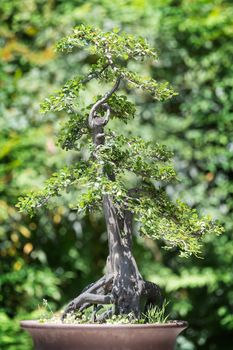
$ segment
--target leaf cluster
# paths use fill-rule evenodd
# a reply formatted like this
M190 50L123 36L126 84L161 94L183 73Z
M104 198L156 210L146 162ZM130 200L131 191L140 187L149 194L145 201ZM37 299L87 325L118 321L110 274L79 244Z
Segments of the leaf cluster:
M119 95L115 93L108 99L108 104L111 110L111 117L116 118L120 118L124 123L128 123L128 122L130 118L134 118L136 112L136 108L135 104L127 99L127 96L123 95ZM97 100L101 98L101 96L97 96Z
M83 111L78 113L71 116L70 116L69 120L64 123L59 131L57 141L59 145L62 149L68 150L75 149L80 149L80 145L81 141L80 140L83 135L90 135L90 131L88 127L88 114Z
M156 52L148 44L145 39L140 37L138 38L123 32L119 34L119 31L103 32L98 29L88 26L81 25L73 30L73 33L59 41L57 45L57 50L63 52L70 52L76 47L80 49L87 49L94 55L98 56L97 63L93 65L90 75L94 74L100 81L113 81L117 75L119 76L124 80L129 83L129 86L134 88L141 89L152 95L156 100L166 100L177 94L172 87L169 87L167 82L162 83L150 78L143 77L135 72L131 72L127 67L128 61L134 59L139 60L137 59L152 58L154 61L157 57ZM95 74L99 70L101 74Z
M122 135L118 135L115 133L111 133L106 137L105 144L98 148L97 157L104 163L106 168L112 168L113 172L120 175L125 171L129 171L145 180L167 181L168 182L177 180L175 170L170 162L172 154L165 146L144 141L143 139L135 137L126 137Z
M74 99L78 97L79 93L80 90L82 86L80 77L76 77L71 80L67 81L63 86L62 88L56 91L47 98L41 104L41 110L40 108L41 113L54 112L59 112L65 109L68 113L72 113L74 108L73 103L74 103Z
M72 185L79 179L80 182L86 179L84 175L87 166L85 162L81 162L75 167L65 167L58 172L54 173L51 178L47 180L43 189L38 191L33 191L24 197L20 197L17 206L21 211L26 211L32 217L37 209L47 204L50 198L55 196L59 196L61 192L67 189Z
M174 204L163 189L156 190L149 186L147 196L143 195L138 199L138 204L135 208L136 219L140 225L139 230L143 236L145 235L154 239L162 239L166 244L166 249L171 249L175 247L179 248L180 255L186 257L193 254L197 256L200 254L203 236L207 234L213 234L220 235L223 231L223 227L213 222L209 216L200 217L195 209L190 208L188 205L178 200Z
M103 196L109 193L120 216L124 210L129 210L135 214L135 220L139 222L140 232L144 235L163 240L170 248L178 247L183 255L200 254L200 241L203 235L210 232L221 233L221 228L212 224L209 218L199 218L196 211L181 202L173 203L163 190L159 187L165 183L177 181L177 175L171 162L172 154L165 146L145 142L141 138L127 137L110 132L105 136L105 143L97 147L88 140L85 148L89 148L90 155L88 159L79 162L75 167L65 168L55 174L47 181L43 190L20 199L18 206L32 215L37 208L47 204L51 197L58 196L72 185L76 187L78 191L77 199L72 207L79 212L85 212L102 209ZM46 112L66 110L71 116L60 132L58 142L65 150L78 149L83 146L80 139L82 135L91 133L87 120L91 109L103 99L107 102L111 117L116 117L127 123L135 113L135 106L123 95L119 95L114 92L101 96L97 95L92 104L78 112L76 107L80 89L85 87L86 83L95 78L101 82L119 79L124 80L131 86L148 92L159 100L169 99L175 92L168 87L167 83L159 83L152 79L146 79L127 69L127 61L131 59L138 59L146 56L155 58L156 54L148 45L145 40L123 33L119 34L118 31L108 32L102 32L98 29L83 25L74 29L74 33L61 40L56 47L61 51L72 51L74 47L87 48L93 54L99 57L94 67L86 77L77 77L64 85L55 95L51 95L42 106L42 111ZM123 176L127 171L136 175L138 185L133 188L128 188ZM99 117L103 117L105 113L104 105L100 105L95 113Z
M24 198L20 198L18 206L22 210L26 210L30 215L34 214L37 208L47 204L51 197L58 196L73 185L78 191L76 200L72 208L83 214L95 210L102 210L103 195L110 195L119 214L122 215L124 210L130 210L139 224L139 230L141 234L165 242L168 249L177 247L183 256L200 254L202 236L209 233L221 234L222 230L220 226L214 225L209 217L199 218L196 210L179 201L173 203L162 188L158 188L150 181L169 182L176 180L176 174L172 166L165 163L170 160L172 154L163 146L157 144L153 145L138 138L127 138L121 135L112 134L107 137L105 145L99 146L97 150L89 143L90 151L95 151L95 159L90 158L86 161L82 161L75 167L65 168L51 177L47 182L44 189L30 194ZM137 187L128 189L121 177L125 171L130 171L141 178ZM109 173L116 175L114 182L108 178Z
M118 29L108 32L102 32L99 28L94 28L91 26L81 25L73 29L73 33L67 36L59 41L56 46L57 50L61 52L71 52L75 48L82 48L86 47L90 50L91 54L94 54L102 56L107 56L111 57L114 61L117 59L123 60L136 59L141 59L147 56L157 60L157 54L154 49L150 47L144 38L140 37L135 37L124 32L119 34L119 30Z

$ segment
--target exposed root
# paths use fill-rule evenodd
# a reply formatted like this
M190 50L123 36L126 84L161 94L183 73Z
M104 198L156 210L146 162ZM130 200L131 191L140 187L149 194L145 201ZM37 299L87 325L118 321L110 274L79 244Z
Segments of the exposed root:
M102 307L102 305L107 304L114 304L114 288L113 277L112 275L108 277L103 277L98 281L87 286L79 296L71 301L67 306L62 316L62 322L68 314L73 313L78 310L78 311L82 312L86 309L94 305L94 310L92 314L91 319L94 323L96 321L101 323L105 322L105 320L113 315L112 307L98 316L97 313ZM159 286L152 282L144 281L143 283L143 287L141 291L141 298L143 298L145 302L143 311L145 312L151 307L156 305L160 307L162 303L163 298ZM137 317L139 316L135 315Z
M73 313L77 310L82 311L92 305L105 304L111 304L112 302L112 295L110 294L105 294L112 282L113 278L111 275L106 278L107 277L103 277L96 282L89 285L85 288L84 289L81 294L70 302L65 309L65 310L62 315L61 319L64 320L68 314Z
M67 315L67 314L72 313L77 310L79 310L81 306L85 303L94 304L111 304L112 302L112 296L110 295L100 295L86 292L82 294L69 303L64 312L62 316L62 320L64 320Z
M92 304L88 303L86 303L82 305L79 309L79 310L81 313L85 310L92 306Z

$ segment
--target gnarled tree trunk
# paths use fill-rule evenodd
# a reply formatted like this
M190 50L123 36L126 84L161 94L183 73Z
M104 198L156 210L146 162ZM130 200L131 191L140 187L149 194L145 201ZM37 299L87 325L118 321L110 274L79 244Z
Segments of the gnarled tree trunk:
M161 293L159 288L156 284L149 282L143 280L140 274L135 260L132 253L132 213L127 210L119 212L115 205L112 196L107 194L103 196L103 207L107 230L108 238L109 253L106 264L105 275L99 280L86 287L80 295L69 303L62 316L63 321L67 314L77 310L82 311L86 308L96 304L93 314L93 320L103 321L113 314L119 315L131 314L131 317L139 318L141 311L145 311L149 306L161 304ZM114 87L100 100L95 103L91 110L89 117L89 125L92 130L93 142L97 150L99 146L104 144L105 140L104 127L108 122L110 114L110 109L106 101L109 96L119 87L119 78ZM96 316L96 312L100 309L102 304L110 304L109 310L100 316ZM101 105L106 111L106 117L98 116L97 111ZM106 174L111 181L115 181L115 175L111 173ZM94 153L93 157L96 157L96 153ZM145 305L142 307L143 301Z
M139 317L140 311L140 298L143 288L143 281L138 269L134 258L132 254L131 246L132 234L132 224L131 213L125 211L123 219L118 216L112 199L109 195L104 195L104 211L108 234L109 251L109 255L107 259L106 270L106 275L113 275L112 290L111 292L116 314L127 314L132 313L137 317Z

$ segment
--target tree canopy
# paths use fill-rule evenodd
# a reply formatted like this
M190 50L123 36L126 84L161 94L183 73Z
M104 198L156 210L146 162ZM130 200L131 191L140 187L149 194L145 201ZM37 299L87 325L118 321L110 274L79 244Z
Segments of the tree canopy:
M103 120L107 109L113 112L113 116L121 119L125 123L130 122L126 116L133 117L135 113L136 107L132 102L128 101L125 95L118 95L117 91L122 83L126 83L132 88L137 88L152 95L154 99L163 100L171 98L175 93L173 89L168 87L168 83L160 83L153 79L145 79L138 74L127 69L129 60L157 59L157 54L147 43L143 38L136 38L125 33L120 34L117 29L110 32L102 32L98 29L82 25L73 30L72 34L59 41L56 47L58 51L68 53L77 48L90 50L91 54L96 56L95 63L91 65L90 72L85 76L76 77L65 84L60 91L46 99L42 106L42 112L65 110L70 116L60 135L60 145L66 149L79 149L81 153L85 147L88 151L88 156L69 168L64 168L52 176L47 182L43 190L20 199L19 208L33 214L34 210L46 204L51 197L60 195L63 190L68 190L73 184L79 191L75 202L71 205L79 212L86 212L102 208L103 196L107 193L112 197L119 211L127 207L134 215L135 219L139 224L139 232L150 237L163 240L169 248L179 247L181 254L186 256L193 254L198 255L200 251L201 239L205 233L214 233L219 234L223 231L221 227L212 223L210 217L199 218L195 209L190 208L179 200L173 204L163 188L163 183L169 183L177 180L177 176L171 161L172 153L168 151L166 147L146 142L139 138L131 137L127 138L109 129L106 134L104 143L94 148L91 137L93 118L99 115ZM94 102L90 105L79 110L79 91L84 88L92 79L97 79L100 84L114 83L113 87L102 96L94 97ZM130 187L130 182L127 178L127 172L135 176L136 187ZM109 172L114 174L114 181L108 177Z

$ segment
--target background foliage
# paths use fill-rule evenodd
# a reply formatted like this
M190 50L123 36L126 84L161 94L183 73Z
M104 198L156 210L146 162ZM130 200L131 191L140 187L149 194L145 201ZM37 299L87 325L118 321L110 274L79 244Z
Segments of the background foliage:
M226 231L221 237L207 237L203 252L203 259L180 259L175 253L162 251L159 245L147 239L135 238L135 253L140 268L145 277L160 284L171 303L173 317L190 320L190 327L179 340L178 349L230 350L233 325L233 284L232 273L233 251L232 235L233 207L231 178L233 171L233 145L231 136L233 129L232 58L233 18L233 6L231 1L215 0L162 0L134 0L113 2L108 0L65 0L2 0L0 6L1 25L0 30L0 125L1 129L0 146L0 260L0 348L4 350L30 350L32 346L28 336L19 331L18 319L36 317L38 305L45 297L54 309L58 309L90 281L99 277L105 262L107 247L104 223L101 217L76 218L75 213L69 211L63 201L57 207L41 213L31 220L17 211L15 205L19 196L29 190L41 187L45 179L58 168L75 160L75 154L69 154L56 148L54 141L62 119L51 113L46 117L39 114L39 104L43 98L70 78L84 64L90 62L91 56L77 52L66 57L56 56L52 46L56 40L69 33L72 27L81 23L93 24L107 30L117 26L131 33L147 37L149 41L160 53L159 63L145 68L144 74L150 72L154 78L170 81L180 95L165 103L155 102L139 93L139 117L134 119L131 125L123 127L126 134L133 129L134 133L144 138L162 142L169 146L176 154L175 164L181 180L179 185L166 188L174 198L180 197L204 213L209 213L224 224ZM100 87L94 84L89 87L91 93ZM120 127L119 122L115 121L116 127Z

